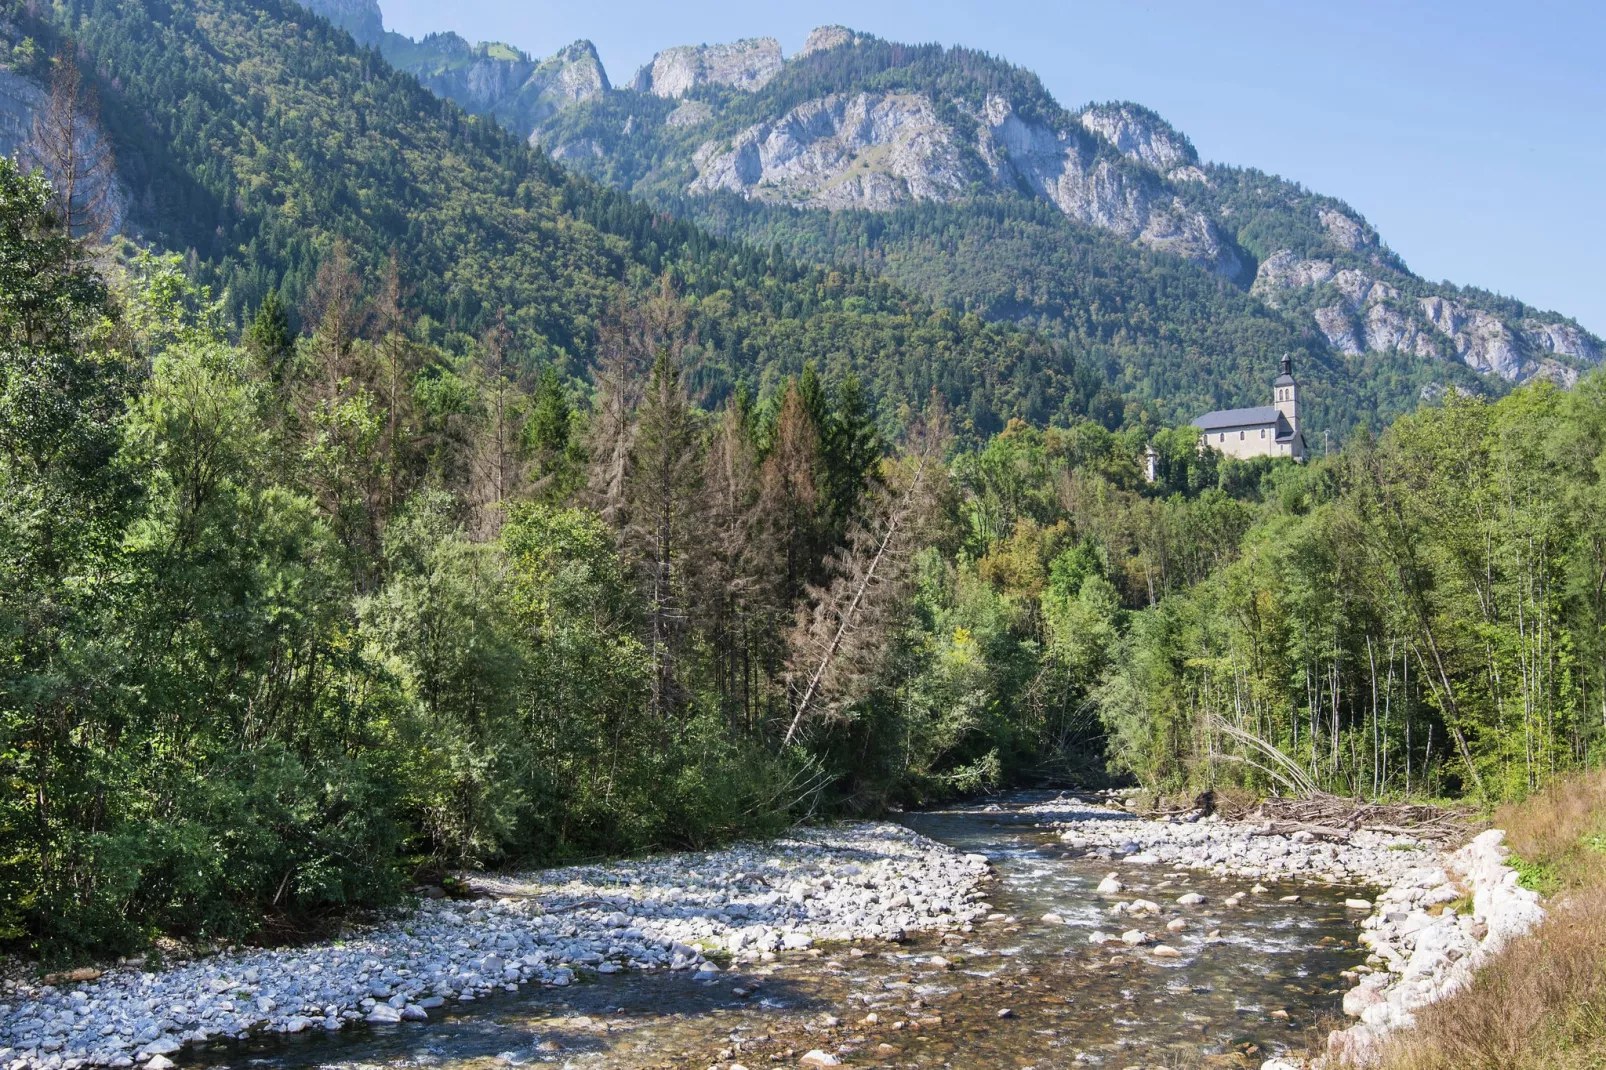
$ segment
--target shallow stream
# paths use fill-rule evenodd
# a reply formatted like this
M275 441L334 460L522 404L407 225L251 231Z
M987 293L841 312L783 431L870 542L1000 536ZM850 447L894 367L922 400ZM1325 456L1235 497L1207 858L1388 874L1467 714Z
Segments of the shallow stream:
M901 945L828 946L699 981L687 973L619 973L566 988L534 988L448 1008L432 1021L214 1045L185 1055L185 1064L288 1070L434 1067L444 1070L504 1070L508 1066L599 1068L793 1066L812 1048L832 1053L846 1066L994 1068L1252 1067L1287 1048L1303 1049L1319 1022L1337 1017L1344 984L1338 973L1364 960L1344 897L1365 892L1329 885L1274 886L1232 908L1221 901L1252 882L1219 880L1202 873L1076 857L1061 845L1040 805L1047 797L1022 794L984 808L958 808L903 815L907 826L963 851L986 854L997 875L984 889L995 914L968 933L915 937ZM1120 870L1125 898L1151 898L1190 922L1183 933L1165 933L1164 919L1142 924L1182 954L1162 959L1145 949L1088 943L1094 928L1117 934L1136 923L1114 915L1093 888L1111 870ZM1192 890L1208 898L1199 908L1174 908L1176 897Z

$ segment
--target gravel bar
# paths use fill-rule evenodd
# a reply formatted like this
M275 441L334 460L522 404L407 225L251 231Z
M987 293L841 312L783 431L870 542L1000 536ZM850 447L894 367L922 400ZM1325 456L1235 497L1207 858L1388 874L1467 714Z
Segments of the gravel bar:
M125 965L79 982L8 981L0 995L0 1069L71 1070L84 1065L166 1070L183 1046L262 1032L296 1033L429 1018L439 1008L528 984L567 986L583 971L652 970L717 971L709 954L746 963L809 950L816 941L899 940L912 931L962 929L987 909L978 886L990 871L984 856L962 854L891 822L793 830L787 837L714 851L507 875L468 875L475 900L424 899L381 925L313 946L218 954L153 972Z

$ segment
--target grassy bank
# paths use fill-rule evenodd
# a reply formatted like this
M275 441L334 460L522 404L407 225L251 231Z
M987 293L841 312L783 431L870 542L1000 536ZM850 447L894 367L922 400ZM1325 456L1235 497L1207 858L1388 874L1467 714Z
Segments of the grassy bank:
M1477 975L1469 988L1418 1013L1419 1028L1394 1039L1381 1062L1384 1070L1577 1070L1606 1066L1606 772L1598 771L1570 778L1522 802L1500 808L1493 824L1505 828L1525 883L1548 896L1546 920L1531 934L1515 941Z

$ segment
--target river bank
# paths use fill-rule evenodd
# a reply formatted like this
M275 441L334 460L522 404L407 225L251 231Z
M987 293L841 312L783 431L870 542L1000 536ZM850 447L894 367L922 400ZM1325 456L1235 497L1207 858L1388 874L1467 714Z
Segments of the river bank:
M913 931L959 929L986 908L976 887L989 871L985 858L960 853L889 822L801 830L772 842L520 875L470 878L474 901L424 900L392 921L335 941L299 948L226 953L152 972L129 965L91 980L50 985L12 979L0 995L0 1065L12 1070L74 1070L82 1066L167 1068L170 1056L190 1044L267 1032L337 1031L350 1024L424 1020L444 1007L527 985L568 986L581 971L666 970L715 973L721 968L707 956L757 962L784 952L807 953L816 941L898 941Z

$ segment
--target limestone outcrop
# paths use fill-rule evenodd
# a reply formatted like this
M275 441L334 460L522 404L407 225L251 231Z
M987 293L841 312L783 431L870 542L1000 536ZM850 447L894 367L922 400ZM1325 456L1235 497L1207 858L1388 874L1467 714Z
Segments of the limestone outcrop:
M662 97L679 98L695 86L706 84L721 85L748 92L762 88L783 68L784 60L779 42L770 36L722 44L672 47L659 53L637 73L630 88Z
M1135 104L1117 103L1090 106L1077 117L1085 128L1103 137L1123 154L1161 172L1168 172L1186 165L1198 164L1197 154L1190 142L1152 112Z
M1597 342L1573 324L1528 318L1514 323L1465 300L1439 294L1404 297L1398 285L1364 271L1318 257L1302 258L1285 249L1266 258L1259 266L1251 292L1276 306L1296 292L1316 288L1338 300L1315 309L1313 319L1330 346L1341 353L1396 352L1427 358L1453 359L1480 373L1496 375L1512 383L1542 376L1570 386L1578 376L1577 365L1599 364L1603 355ZM1361 249L1376 242L1375 233L1340 212L1323 210L1322 226Z
M1100 151L1102 134L1071 127L1059 131L1044 123L1022 119L1002 96L990 96L974 115L976 142L965 147L956 128L941 117L937 103L923 93L835 94L799 104L776 121L754 124L726 143L709 140L692 157L697 174L687 191L697 195L726 190L757 200L814 208L887 210L912 201L949 202L969 196L976 187L997 191L1029 188L1078 221L1115 232L1126 239L1202 262L1223 275L1234 276L1241 270L1241 260L1206 216L1187 207L1156 173L1126 166L1118 156ZM1141 136L1122 116L1112 114L1099 121L1126 142L1132 152L1174 161L1185 146L1152 132ZM979 169L967 158L966 147L982 162Z

